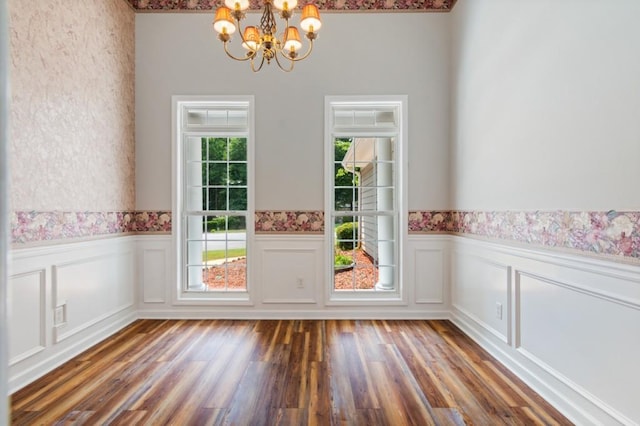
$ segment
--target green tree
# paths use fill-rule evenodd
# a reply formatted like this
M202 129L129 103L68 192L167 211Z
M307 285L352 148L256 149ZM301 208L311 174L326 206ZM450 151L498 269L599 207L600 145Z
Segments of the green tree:
M202 171L203 193L203 210L247 210L247 166L246 162L247 156L247 143L246 138L202 138Z
M230 187L229 210L247 210L247 166L246 162L247 158L247 143L246 138L230 138L229 143L229 168L228 183Z
M352 138L336 138L334 141L334 168L335 172L334 185L335 186L334 195L335 209L343 211L348 210L353 210L358 199L358 193L357 188L358 182L358 178L357 174L352 173L344 168L341 163L345 156L352 142ZM344 222L353 220L353 218L342 218ZM356 167L356 172L360 169Z

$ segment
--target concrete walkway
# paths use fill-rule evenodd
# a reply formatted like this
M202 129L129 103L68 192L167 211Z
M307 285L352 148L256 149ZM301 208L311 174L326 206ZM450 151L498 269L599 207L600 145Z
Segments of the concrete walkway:
M206 267L218 266L228 262L231 262L237 260L246 258L246 256L243 256L239 257L235 257L226 259L222 259L212 260L205 262L204 265Z

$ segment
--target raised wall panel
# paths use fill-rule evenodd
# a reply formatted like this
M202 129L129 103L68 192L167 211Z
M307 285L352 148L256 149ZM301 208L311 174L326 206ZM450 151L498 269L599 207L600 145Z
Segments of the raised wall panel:
M262 253L262 268L260 272L262 287L262 303L317 303L316 295L316 272L318 267L317 263L321 254L315 249L266 248Z
M445 265L444 261L445 257L442 249L415 249L414 253L415 299L415 303L444 303L445 281L444 279L445 275L444 271Z
M165 301L167 274L167 254L166 249L162 248L156 249L150 249L146 248L142 250L142 265L140 265L142 272L142 277L143 303L164 303Z
M175 291L176 278L171 276L174 266L175 260L172 256L173 250L173 239L171 235L138 235L136 239L137 278L138 308L144 310L161 309L171 304L171 293Z
M9 297L11 301L11 309L9 309L9 365L13 365L44 350L46 343L46 288L45 284L46 272L43 268L9 277Z
M552 277L538 276L526 272L516 271L517 338L516 343L519 352L539 366L587 397L592 394L598 399L612 403L632 418L640 419L640 406L638 402L638 384L640 380L640 371L637 367L640 350L640 305L624 298L614 298L606 294L587 290L578 283L559 281Z
M453 273L455 284L452 288L452 303L455 308L470 318L486 330L507 344L510 340L509 325L510 277L510 267L486 257L455 251L453 258ZM499 303L502 314L500 316L497 311Z
M56 328L56 342L60 342L102 320L134 305L134 295L133 282L121 279L123 276L132 277L135 271L133 252L129 250L124 252L108 253L90 257L83 257L67 262L57 264L53 266L53 288L54 306L66 305L65 310L66 315L65 324Z

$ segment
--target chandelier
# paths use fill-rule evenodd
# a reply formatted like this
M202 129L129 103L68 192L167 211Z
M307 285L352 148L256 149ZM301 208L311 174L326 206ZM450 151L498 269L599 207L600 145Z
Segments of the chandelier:
M224 46L225 53L231 58L238 61L249 61L253 72L259 72L265 63L270 64L273 59L283 71L288 72L292 70L295 63L308 57L313 49L313 43L317 36L316 31L320 29L321 23L318 8L312 4L305 5L302 9L300 28L306 33L306 37L309 41L307 51L301 55L302 44L298 30L295 26L290 26L289 21L297 4L297 0L264 0L264 9L259 26L246 26L243 31L239 22L246 17L244 12L249 6L249 0L225 0L225 6L220 6L216 11L213 26ZM230 52L229 47L231 36L237 29L240 36L241 45L246 51L244 56L236 56ZM284 21L284 30L281 36L277 34L276 20L273 8L280 10L280 16Z

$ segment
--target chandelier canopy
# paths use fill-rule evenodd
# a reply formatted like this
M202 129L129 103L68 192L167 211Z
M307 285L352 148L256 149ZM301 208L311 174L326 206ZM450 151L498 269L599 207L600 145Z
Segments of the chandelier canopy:
M240 22L246 17L244 12L249 6L249 0L225 0L225 5L218 8L213 22L213 26L224 46L224 50L228 56L237 61L249 61L253 72L259 72L265 63L270 64L273 59L282 70L288 72L292 70L295 63L308 57L313 49L313 43L322 24L318 9L314 4L307 4L302 9L300 28L306 33L306 37L309 41L306 52L301 56L300 52L303 46L297 27L289 25L289 20L293 15L293 10L297 5L297 0L264 0L264 9L259 26L246 26L243 31ZM240 36L241 45L246 51L244 56L236 56L229 51L229 44L232 36L237 30ZM280 16L284 21L284 31L279 36L273 8L280 10Z

